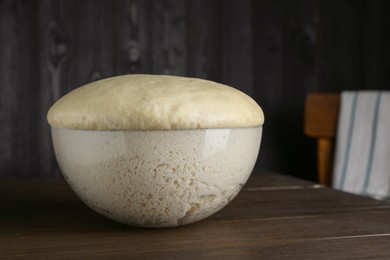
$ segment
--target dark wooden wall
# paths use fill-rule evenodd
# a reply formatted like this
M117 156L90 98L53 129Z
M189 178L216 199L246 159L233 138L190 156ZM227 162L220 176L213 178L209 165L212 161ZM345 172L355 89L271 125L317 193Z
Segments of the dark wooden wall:
M315 143L303 135L302 127L304 98L307 93L317 90L338 92L343 89L390 89L390 83L390 17L390 1L304 0L154 0L0 0L0 177L45 177L60 176L51 146L49 127L45 119L46 113L53 102L72 89L91 81L115 75L131 73L149 73L183 75L210 79L234 86L255 98L265 111L266 121L258 167L312 179L315 177Z

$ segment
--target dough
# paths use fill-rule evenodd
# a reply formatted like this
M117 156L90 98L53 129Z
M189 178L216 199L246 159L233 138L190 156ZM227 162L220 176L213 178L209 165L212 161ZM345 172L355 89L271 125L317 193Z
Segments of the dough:
M260 126L264 121L263 111L252 98L238 90L228 86L207 80L192 78L173 76L133 74L109 78L91 83L73 90L58 100L51 108L48 113L47 118L50 125L57 128L63 128L93 130L159 130L182 129L227 128L249 127Z

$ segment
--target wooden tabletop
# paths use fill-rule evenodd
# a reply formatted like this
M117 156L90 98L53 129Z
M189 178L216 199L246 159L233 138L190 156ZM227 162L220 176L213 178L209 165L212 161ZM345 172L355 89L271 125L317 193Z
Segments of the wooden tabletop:
M130 227L116 223L95 213L81 203L63 180L0 180L0 257L43 258L55 258L110 259L115 258L164 259L196 259L210 257L221 259L263 258L320 259L359 257L390 258L390 203L344 193L316 184L286 176L267 172L255 172L239 195L225 208L210 218L184 227L165 229L147 229Z

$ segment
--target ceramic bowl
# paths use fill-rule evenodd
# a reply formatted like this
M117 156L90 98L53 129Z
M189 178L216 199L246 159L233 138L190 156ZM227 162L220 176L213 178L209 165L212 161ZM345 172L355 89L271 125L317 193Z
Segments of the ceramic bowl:
M262 133L262 126L256 127L221 129L160 130L122 131L81 130L52 127L52 136L56 157L64 177L75 192L91 209L118 222L134 226L149 227L172 227L184 225L204 219L226 206L237 194L245 184L252 171L258 155Z

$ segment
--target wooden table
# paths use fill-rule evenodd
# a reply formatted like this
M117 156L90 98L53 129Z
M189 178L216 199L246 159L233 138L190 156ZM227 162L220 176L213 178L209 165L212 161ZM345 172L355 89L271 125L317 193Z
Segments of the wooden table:
M82 204L79 200L62 180L0 180L0 257L55 258L110 259L114 258L165 259L197 259L207 257L240 259L245 258L265 258L323 259L351 257L363 257L390 258L390 203L344 193L315 184L290 177L266 172L255 172L243 190L226 208L206 220L180 228L162 229L146 229L130 227L118 224L95 213Z

